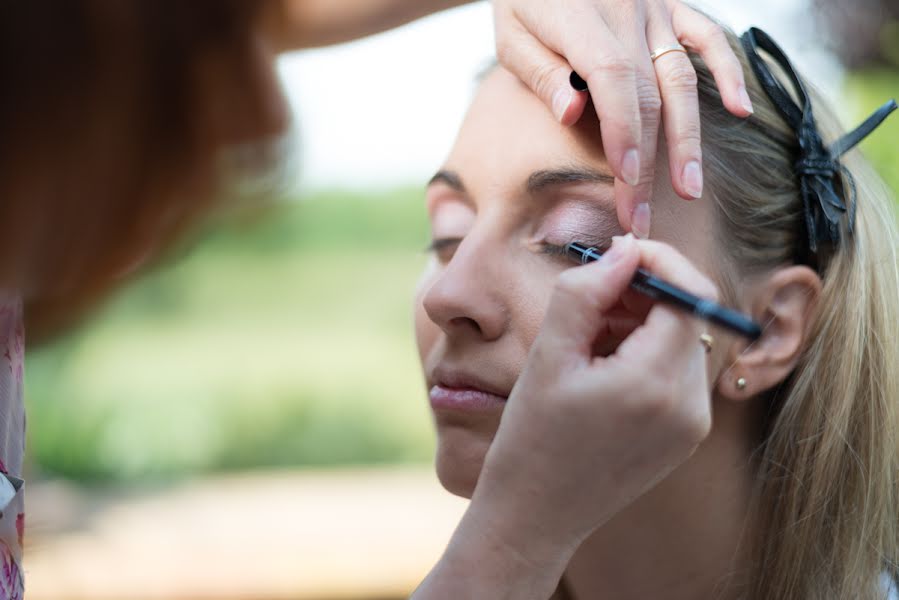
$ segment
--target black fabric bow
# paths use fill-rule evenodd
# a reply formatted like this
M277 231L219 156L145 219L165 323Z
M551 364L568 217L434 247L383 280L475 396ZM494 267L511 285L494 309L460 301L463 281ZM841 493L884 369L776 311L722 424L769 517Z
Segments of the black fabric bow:
M848 231L852 234L854 223L856 195L854 179L838 159L874 130L897 106L895 100L891 100L882 106L857 128L839 139L828 149L823 143L814 117L810 99L801 80L783 51L768 34L753 26L741 36L742 44L755 74L767 94L797 136L799 147L799 157L795 165L804 207L805 221L808 237L808 251L813 262L817 261L819 242L830 242L835 248L840 242L840 221L847 212L849 216ZM789 78L800 101L798 105L771 71L758 50L763 50L781 66ZM841 174L850 185L846 191L840 181Z

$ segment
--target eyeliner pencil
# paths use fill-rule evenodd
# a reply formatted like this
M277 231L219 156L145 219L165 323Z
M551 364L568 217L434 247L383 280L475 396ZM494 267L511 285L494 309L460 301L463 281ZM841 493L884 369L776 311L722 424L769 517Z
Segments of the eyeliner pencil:
M655 300L664 302L691 313L701 319L708 321L754 341L761 337L761 327L748 316L722 306L712 301L698 297L648 273L642 269L638 269L630 284L631 288ZM565 246L566 254L575 261L581 264L599 260L603 255L597 248L574 242Z

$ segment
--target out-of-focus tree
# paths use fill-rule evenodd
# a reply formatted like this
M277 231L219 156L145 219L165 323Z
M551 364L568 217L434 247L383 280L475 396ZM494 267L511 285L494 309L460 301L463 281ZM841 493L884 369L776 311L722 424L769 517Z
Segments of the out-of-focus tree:
M854 70L872 67L884 67L899 70L899 0L812 0L819 18L829 35L828 40L848 69Z
M889 98L899 99L899 0L812 0L820 27L820 40L829 46L849 71L846 84L849 114L843 115L847 122L856 123ZM899 115L893 114L876 133L862 143L862 149L899 198L899 149L896 144L899 134Z

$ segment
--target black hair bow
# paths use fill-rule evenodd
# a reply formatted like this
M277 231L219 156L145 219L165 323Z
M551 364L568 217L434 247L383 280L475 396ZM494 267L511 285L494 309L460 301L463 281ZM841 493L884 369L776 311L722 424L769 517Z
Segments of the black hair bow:
M742 44L755 74L768 96L797 135L799 147L799 158L795 165L803 201L810 262L816 262L819 242L828 242L837 247L840 240L840 220L845 213L849 213L848 232L853 232L856 196L854 180L838 159L874 130L897 106L895 100L891 100L882 106L857 128L826 148L822 140L814 117L810 99L801 80L783 51L765 31L752 27L742 35ZM791 81L799 101L798 105L775 76L759 53L761 48L781 66ZM842 174L849 183L850 190L844 190L839 178ZM848 192L846 199L841 192Z

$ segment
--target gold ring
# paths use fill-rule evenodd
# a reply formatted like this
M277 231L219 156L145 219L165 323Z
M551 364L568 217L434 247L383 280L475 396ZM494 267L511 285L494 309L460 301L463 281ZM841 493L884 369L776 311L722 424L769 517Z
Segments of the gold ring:
M714 338L710 335L704 332L699 339L707 354L711 352L714 345Z
M665 54L672 52L682 52L686 54L687 50L681 44L677 43L678 44L674 44L657 48L651 52L650 57L652 62L655 62L657 59Z

